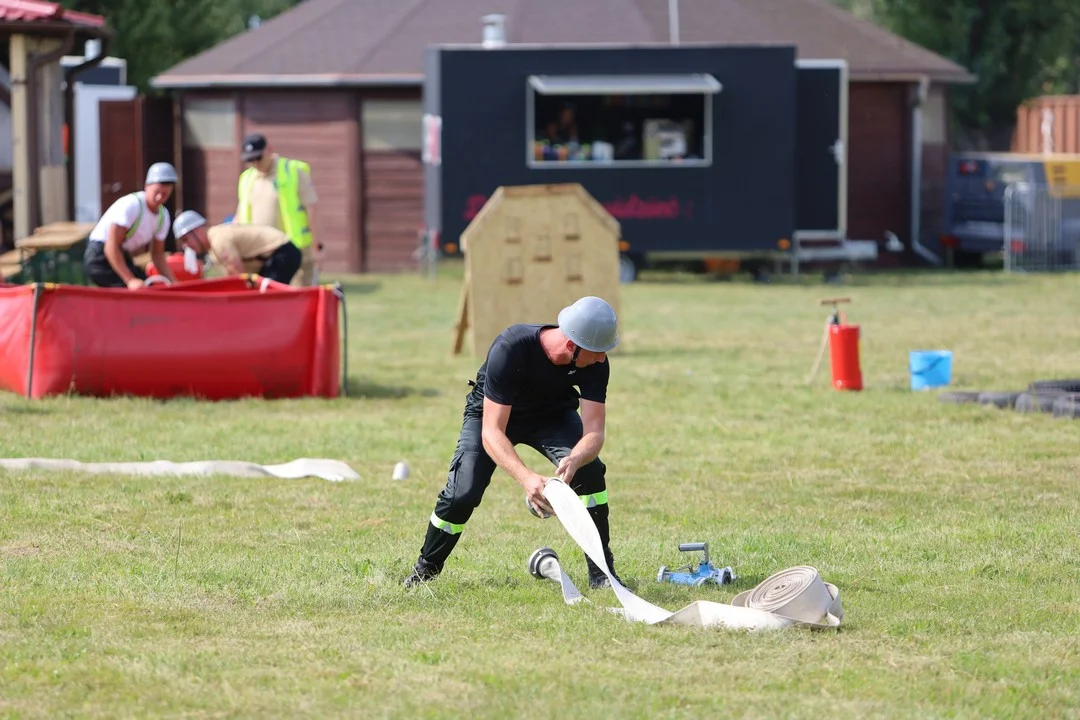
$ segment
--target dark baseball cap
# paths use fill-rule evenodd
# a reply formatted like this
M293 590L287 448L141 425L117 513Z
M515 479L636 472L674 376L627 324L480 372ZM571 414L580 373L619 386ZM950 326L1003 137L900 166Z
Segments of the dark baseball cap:
M264 153L267 146L267 140L262 134L254 133L246 136L243 141L241 155L243 161L251 161L260 159Z

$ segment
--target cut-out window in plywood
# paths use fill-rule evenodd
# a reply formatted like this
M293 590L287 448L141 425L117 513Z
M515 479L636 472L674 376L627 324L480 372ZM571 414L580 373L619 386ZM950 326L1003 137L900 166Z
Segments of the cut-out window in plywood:
M582 262L581 255L576 253L566 255L566 280L569 282L583 282Z
M521 242L521 233L522 221L520 216L512 215L508 215L505 219L505 242L512 244L516 244Z
M511 257L506 259L504 282L509 285L519 285L523 283L524 277L524 264L521 257Z
M535 236L533 243L533 260L539 262L548 262L552 260L552 242L550 233L545 229L539 234Z
M576 213L567 213L563 215L564 235L565 239L569 241L575 241L580 239L580 231L579 218Z

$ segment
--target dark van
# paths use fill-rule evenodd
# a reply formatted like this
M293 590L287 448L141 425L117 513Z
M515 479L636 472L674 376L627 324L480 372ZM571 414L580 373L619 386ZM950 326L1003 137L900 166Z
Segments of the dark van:
M1035 155L1008 153L969 153L956 153L950 157L947 174L942 247L952 249L954 265L961 266L979 265L984 254L1003 252L1005 237L1005 204L1006 190L1010 185L1022 183L1032 186L1071 184L1080 174L1080 157L1064 155Z

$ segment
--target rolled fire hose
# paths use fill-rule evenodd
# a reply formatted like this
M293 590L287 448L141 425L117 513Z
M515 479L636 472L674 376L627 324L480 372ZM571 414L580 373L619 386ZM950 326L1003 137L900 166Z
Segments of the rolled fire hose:
M19 470L70 470L95 474L122 474L142 476L199 476L222 475L237 477L273 477L283 479L297 479L313 477L335 482L359 479L359 475L347 464L336 460L300 458L284 464L264 465L239 461L203 461L179 463L161 460L149 462L118 462L86 463L65 459L20 458L16 459L0 459L0 468Z
M741 593L728 605L712 601L698 600L673 613L640 598L620 583L607 565L596 526L588 512L572 489L555 477L546 484L543 492L556 516L572 539L607 576L622 608L606 608L628 620L651 624L676 624L704 627L720 626L751 630L780 629L797 626L816 628L834 628L840 625L843 613L838 587L824 581L816 569L808 566L793 567L774 574L753 589ZM539 574L560 583L565 603L573 605L585 599L561 566L553 552L540 560Z

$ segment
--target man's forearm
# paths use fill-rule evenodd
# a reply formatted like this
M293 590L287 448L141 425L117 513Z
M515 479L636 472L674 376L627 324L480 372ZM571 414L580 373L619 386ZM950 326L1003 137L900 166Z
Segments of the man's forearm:
M314 247L317 247L319 243L319 236L317 230L315 209L311 206L306 207L307 212L308 226L312 239L312 243Z
M126 260L119 246L113 243L105 242L104 254L110 265L123 282L127 283L134 279L134 277L127 265Z
M587 464L598 457L603 446L604 442L604 433L600 432L588 432L575 445L570 454L581 460L581 465Z
M500 432L484 432L481 437L484 448L497 465L508 473L518 482L522 484L531 473L530 469L525 465L505 434Z
M155 247L151 249L151 258L154 265L158 272L165 277L171 282L177 282L175 277L171 269L168 264L166 254L163 248Z

